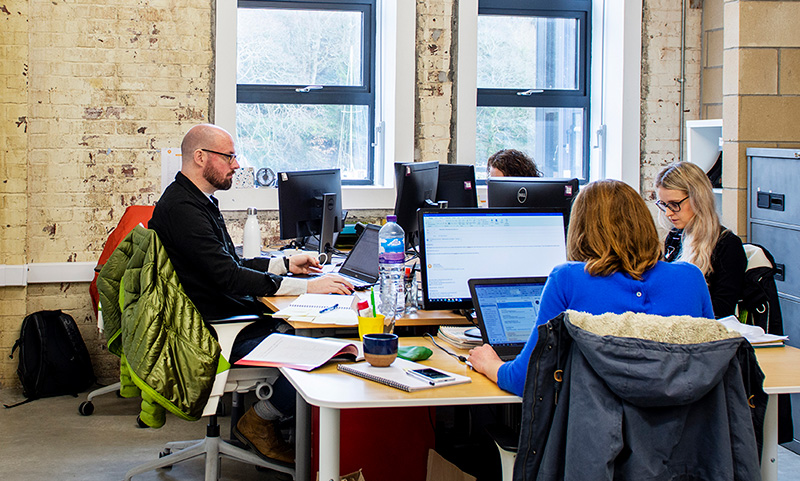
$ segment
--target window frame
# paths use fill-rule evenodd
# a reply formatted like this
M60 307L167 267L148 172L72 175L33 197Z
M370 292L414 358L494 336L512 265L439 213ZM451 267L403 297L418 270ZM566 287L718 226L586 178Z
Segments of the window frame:
M516 0L478 0L478 15L494 15L574 19L578 21L578 61L576 66L578 70L577 78L578 84L576 89L542 89L543 91L528 96L516 95L525 88L500 89L496 88L481 88L476 85L476 107L555 108L583 108L583 154L581 162L581 176L577 176L582 183L586 183L590 177L590 160L591 150L590 146L591 102L591 38L590 40L592 4L591 0L532 1ZM485 186L486 181L482 179L477 182ZM477 132L477 117L474 125Z
M376 63L375 59L377 38L376 31L376 15L377 0L340 0L336 1L304 0L278 1L274 0L238 0L237 8L256 8L298 10L358 11L362 14L361 84L351 86L333 85L301 92L305 84L236 84L236 104L285 104L308 105L350 105L367 106L369 110L367 139L369 147L368 151L367 178L362 180L342 179L342 185L373 185L375 178L376 123L375 102L376 83L375 79Z
M392 209L395 201L393 166L395 161L408 161L414 158L415 63L416 59L416 10L407 8L403 0L377 0L376 16L375 73L375 170L374 185L343 185L343 209ZM214 87L211 121L225 129L236 138L236 56L237 0L216 0ZM265 210L274 210L278 208L277 189L269 188L233 189L216 193L222 211L243 210L250 206Z

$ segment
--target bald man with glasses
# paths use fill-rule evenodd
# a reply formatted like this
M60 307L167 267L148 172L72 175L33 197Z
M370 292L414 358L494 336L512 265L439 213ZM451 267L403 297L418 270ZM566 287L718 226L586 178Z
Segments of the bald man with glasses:
M299 274L321 272L321 266L315 255L301 254L281 259L256 258L242 260L237 254L213 193L231 188L234 173L239 166L232 136L222 128L208 123L192 127L186 134L181 144L182 160L181 169L158 201L148 227L155 231L165 248L184 290L204 318L210 320L249 314L261 315L262 319L244 329L236 339L231 357L232 363L249 352L265 337L274 332L291 332L291 327L283 321L269 317L265 306L257 299L261 296L298 295L303 293L352 294L353 285L341 276L330 274L309 280L281 277L289 272ZM263 456L286 463L294 462L294 450L276 435L274 420L294 414L295 392L282 376L274 386L275 391L270 401L261 401L243 416L235 431L241 440L255 449Z

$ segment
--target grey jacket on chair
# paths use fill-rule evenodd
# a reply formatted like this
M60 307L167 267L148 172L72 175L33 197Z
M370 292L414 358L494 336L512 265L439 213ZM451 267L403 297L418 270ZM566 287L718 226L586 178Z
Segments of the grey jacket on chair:
M632 313L595 316L569 310L539 328L539 340L531 356L524 393L520 442L514 470L514 481L531 480L760 480L760 444L767 398L762 388L764 376L748 343L713 320L679 316L667 317Z

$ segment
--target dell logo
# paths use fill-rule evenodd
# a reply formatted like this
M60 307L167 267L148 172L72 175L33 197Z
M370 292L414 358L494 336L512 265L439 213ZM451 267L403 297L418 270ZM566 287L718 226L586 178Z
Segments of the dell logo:
M522 187L518 190L517 195L517 199L520 204L524 204L526 202L528 194L527 191L526 187Z

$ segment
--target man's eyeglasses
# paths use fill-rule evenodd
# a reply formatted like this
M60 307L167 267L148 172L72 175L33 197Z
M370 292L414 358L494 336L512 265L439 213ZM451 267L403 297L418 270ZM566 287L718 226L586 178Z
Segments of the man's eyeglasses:
M674 201L664 202L660 200L655 201L655 205L663 212L666 212L667 209L674 213L680 212L681 208L681 204L689 198L687 195L685 198L679 201Z
M200 150L206 152L212 153L224 157L229 165L233 163L233 161L237 159L237 154L229 154L201 148Z

